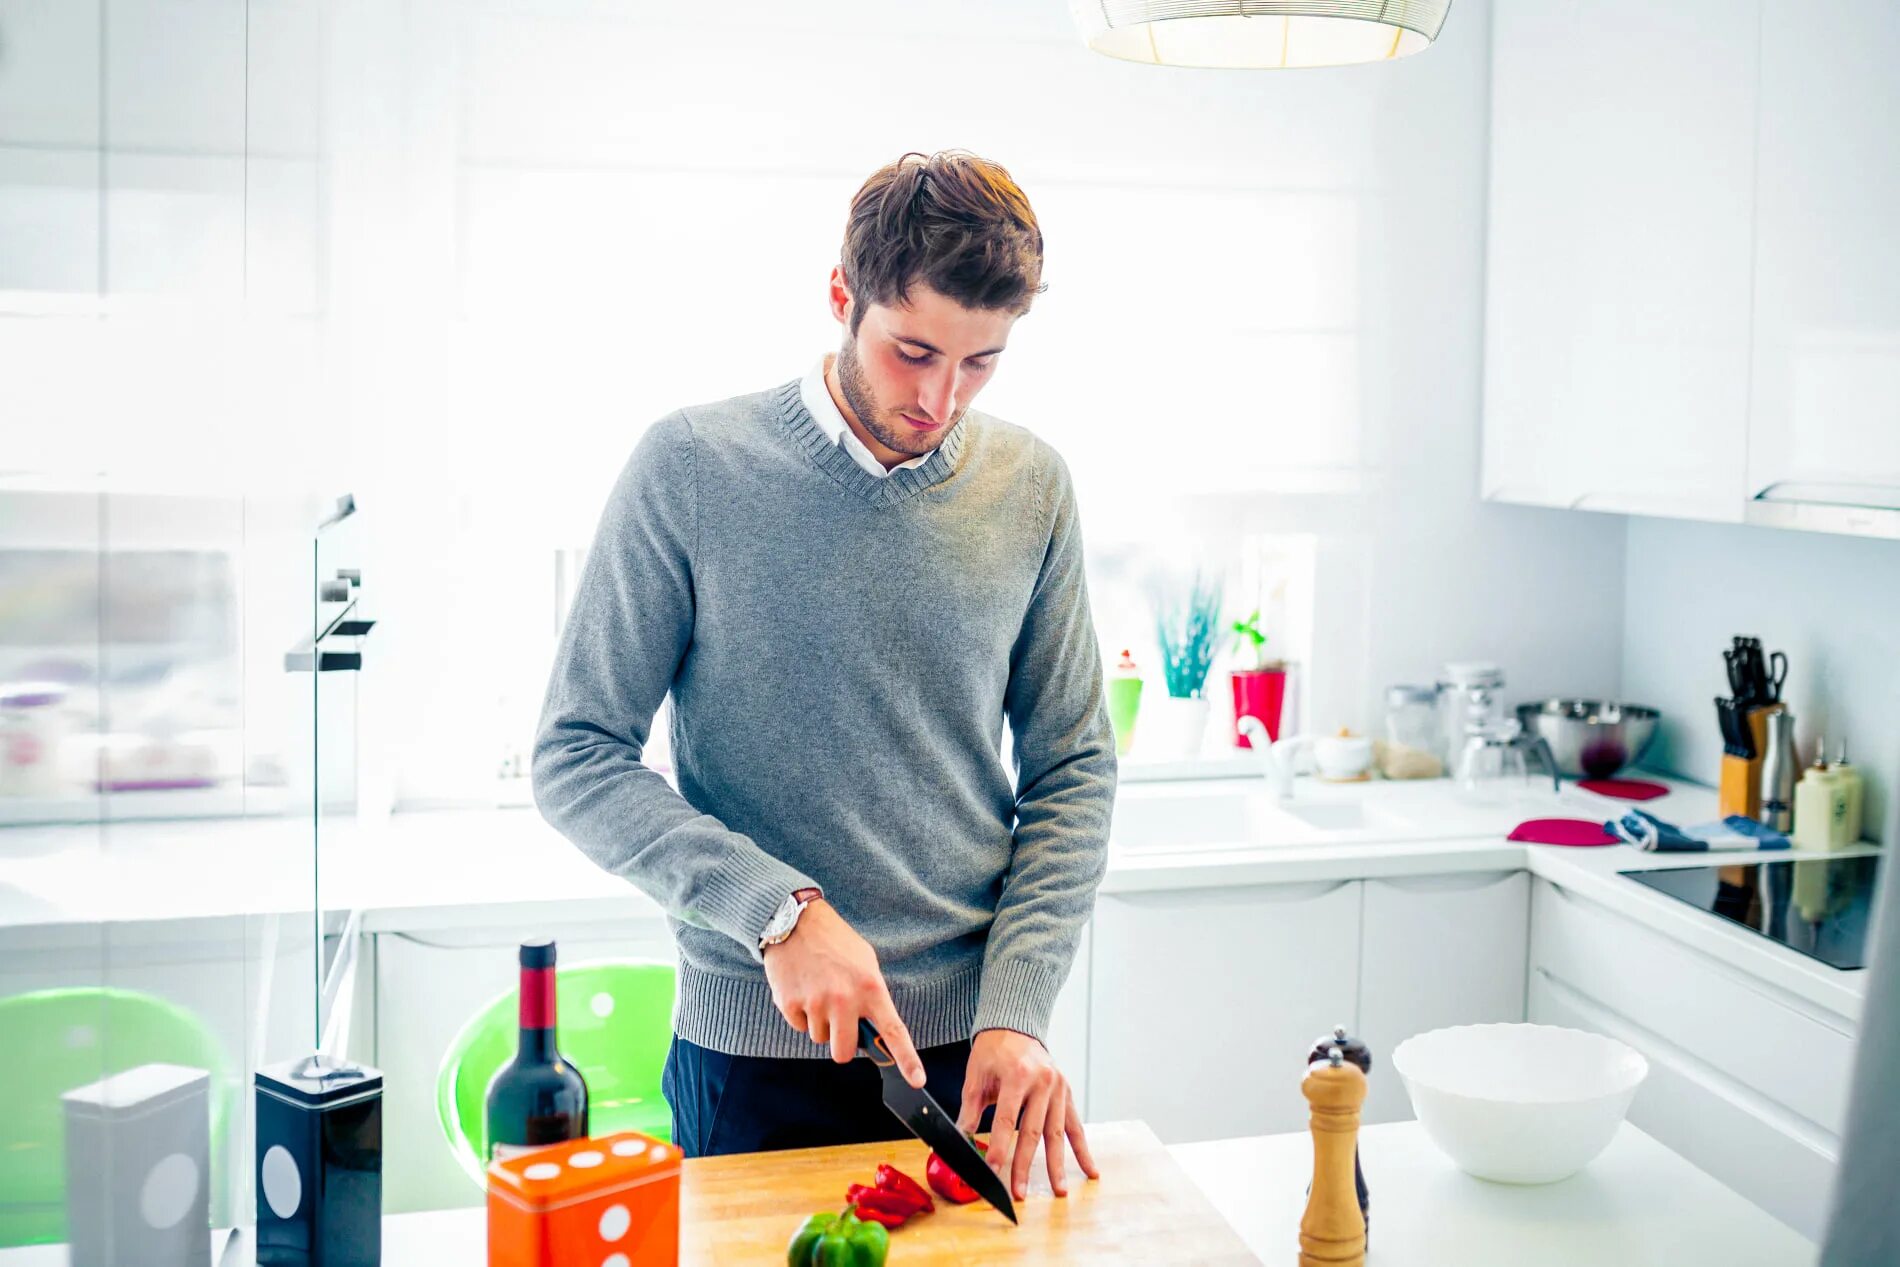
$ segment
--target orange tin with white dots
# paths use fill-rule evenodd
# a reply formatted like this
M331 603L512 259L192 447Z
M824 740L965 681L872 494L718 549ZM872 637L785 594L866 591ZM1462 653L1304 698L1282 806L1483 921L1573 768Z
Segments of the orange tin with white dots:
M643 1134L626 1132L600 1138L571 1141L490 1163L487 1173L488 1267L672 1267L678 1260L681 1149Z

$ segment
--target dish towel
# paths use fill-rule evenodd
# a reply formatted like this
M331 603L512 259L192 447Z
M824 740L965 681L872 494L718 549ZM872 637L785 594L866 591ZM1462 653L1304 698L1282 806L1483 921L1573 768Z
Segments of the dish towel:
M1716 821L1680 828L1637 808L1632 808L1619 819L1604 824L1605 830L1639 849L1657 852L1682 852L1787 849L1791 843L1786 835L1743 815L1731 815Z
M1645 801L1668 795L1667 786L1646 780L1610 778L1612 779L1583 779L1578 782L1578 787L1598 794L1628 801Z
M1619 840L1594 821L1574 818L1542 818L1525 821L1514 828L1507 838L1512 841L1552 845L1585 847L1615 845Z

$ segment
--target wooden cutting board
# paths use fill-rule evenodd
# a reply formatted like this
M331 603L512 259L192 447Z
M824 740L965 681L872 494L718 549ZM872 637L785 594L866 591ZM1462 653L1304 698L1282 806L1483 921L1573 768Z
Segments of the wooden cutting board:
M1119 1122L1088 1126L1088 1138L1102 1178L1088 1181L1069 1156L1069 1195L1057 1199L1051 1191L1044 1161L1039 1157L1027 1200L1015 1203L1020 1225L1014 1226L984 1201L961 1207L938 1199L935 1212L917 1217L891 1233L890 1266L1015 1262L1057 1264L1115 1262L1220 1264L1258 1261L1143 1122ZM877 1164L888 1161L923 1184L928 1149L915 1140L697 1159L683 1163L681 1264L783 1264L788 1240L807 1216L820 1210L841 1210L850 1183L872 1183ZM1261 1193L1262 1200L1304 1200L1295 1193Z

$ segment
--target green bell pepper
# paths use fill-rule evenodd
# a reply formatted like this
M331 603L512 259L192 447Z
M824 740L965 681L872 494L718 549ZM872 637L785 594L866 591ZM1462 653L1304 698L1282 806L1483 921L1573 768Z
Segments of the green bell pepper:
M851 1209L839 1213L820 1212L811 1216L798 1230L788 1245L787 1256L788 1267L883 1267L888 1253L889 1235L885 1227L875 1222L860 1220Z

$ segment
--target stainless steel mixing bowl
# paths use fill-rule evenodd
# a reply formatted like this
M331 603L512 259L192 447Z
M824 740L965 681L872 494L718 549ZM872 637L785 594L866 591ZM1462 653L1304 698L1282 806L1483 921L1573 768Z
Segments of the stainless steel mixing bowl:
M1653 737L1660 718L1660 711L1645 706L1607 701L1556 698L1521 704L1516 714L1527 732L1542 736L1550 745L1561 772L1568 777L1607 778L1640 759Z

